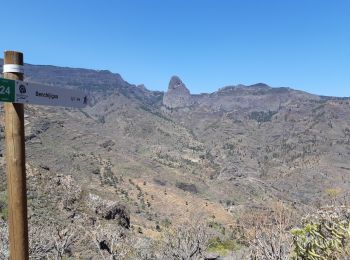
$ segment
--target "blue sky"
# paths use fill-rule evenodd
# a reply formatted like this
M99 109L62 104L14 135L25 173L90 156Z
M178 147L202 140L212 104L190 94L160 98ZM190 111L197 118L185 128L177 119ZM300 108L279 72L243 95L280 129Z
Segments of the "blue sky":
M290 87L318 94L338 96L350 96L350 1L334 0L193 0L142 0L106 1L60 0L0 1L2 9L1 16L2 23L0 41L0 50L19 50L24 52L26 62L34 64L43 64L100 69L107 69L121 74L129 83L144 84L151 90L166 90L171 75L179 75L192 93L212 92L225 85L264 83L277 87Z

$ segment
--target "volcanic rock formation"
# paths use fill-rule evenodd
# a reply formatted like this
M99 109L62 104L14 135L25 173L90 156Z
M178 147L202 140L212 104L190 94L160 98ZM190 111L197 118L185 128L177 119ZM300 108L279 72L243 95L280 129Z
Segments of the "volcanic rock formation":
M191 97L190 92L185 85L178 76L173 76L170 81L169 84L168 90L165 94L163 99L163 103L166 107L171 108L176 108L189 106L191 103Z

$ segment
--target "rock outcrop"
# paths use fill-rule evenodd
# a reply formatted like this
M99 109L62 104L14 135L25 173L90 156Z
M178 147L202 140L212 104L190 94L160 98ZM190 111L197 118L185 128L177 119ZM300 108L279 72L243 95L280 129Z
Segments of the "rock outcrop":
M163 98L163 105L167 107L168 108L174 108L185 107L191 105L191 96L190 92L185 85L178 76L173 76L170 81L169 84L168 90L165 94Z
M90 206L98 216L106 220L116 220L120 226L124 227L125 228L130 228L130 213L128 209L123 205L121 205L115 201L105 200L94 194L89 194L89 204Z

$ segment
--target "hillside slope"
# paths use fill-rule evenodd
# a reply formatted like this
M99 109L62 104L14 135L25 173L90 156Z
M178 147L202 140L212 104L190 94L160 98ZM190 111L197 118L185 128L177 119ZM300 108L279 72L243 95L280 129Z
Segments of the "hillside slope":
M88 212L88 205L92 195L124 205L129 209L132 226L141 226L147 236L155 236L157 225L164 226L198 214L208 218L215 217L220 224L229 225L241 210L247 208L265 208L272 202L280 200L292 205L310 207L327 203L330 199L330 191L335 191L338 198L346 198L350 189L350 115L349 100L323 97L287 88L272 88L262 83L250 86L229 86L209 94L191 95L179 78L170 80L169 93L151 91L142 86L135 86L123 80L120 75L105 71L65 68L49 66L25 65L26 80L61 87L82 89L90 93L92 101L91 106L81 109L36 106L26 105L26 140L27 166L30 171L29 180L30 213L32 217L45 218L37 208L47 207L48 214L66 222L68 217L53 205L65 195L45 192L45 183L50 177L63 178L69 176L81 191L79 207L74 209L74 216ZM4 145L1 141L0 193L4 197L6 186L4 170ZM181 91L173 91L175 83L181 85ZM44 196L36 196L41 189Z

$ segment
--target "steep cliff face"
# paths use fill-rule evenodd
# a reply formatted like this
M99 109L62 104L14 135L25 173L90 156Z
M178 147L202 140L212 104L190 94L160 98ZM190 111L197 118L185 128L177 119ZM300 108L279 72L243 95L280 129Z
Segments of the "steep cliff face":
M170 81L169 84L168 90L165 94L163 98L163 103L166 107L171 108L176 108L189 106L191 103L191 97L190 92L185 85L178 76L173 76Z

